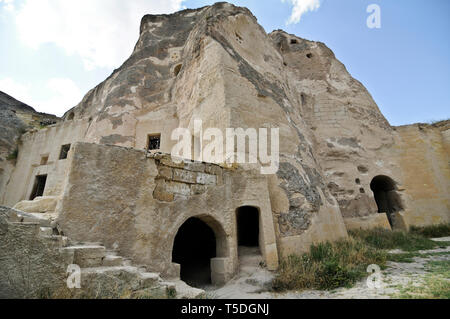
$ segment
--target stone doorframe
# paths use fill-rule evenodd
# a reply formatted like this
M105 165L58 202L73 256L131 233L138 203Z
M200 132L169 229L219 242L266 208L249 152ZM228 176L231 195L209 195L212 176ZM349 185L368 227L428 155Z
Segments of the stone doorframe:
M229 241L230 237L226 232L222 224L213 216L206 214L200 214L198 215L186 217L180 225L176 228L177 230L171 239L171 249L173 250L175 238L181 226L190 218L198 218L211 228L214 233L216 241L216 253L217 257L211 259L211 281L213 285L223 285L233 277L234 273L233 261L230 254L231 246ZM172 262L170 272L172 275L179 279L180 275L181 265Z
M256 208L259 212L259 246L268 270L277 270L279 263L278 252L277 248L275 231L273 219L273 215L270 207L261 208L261 202L253 201L240 201L236 207L234 213L234 231L235 233L233 237L236 242L234 246L235 250L235 255L238 256L237 247L238 247L237 242L237 212L239 208L243 207L248 206Z

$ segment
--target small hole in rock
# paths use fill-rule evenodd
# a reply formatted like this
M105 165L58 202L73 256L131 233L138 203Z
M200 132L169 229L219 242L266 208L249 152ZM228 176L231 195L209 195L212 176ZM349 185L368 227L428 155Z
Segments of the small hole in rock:
M181 64L177 65L174 69L174 75L177 76L178 76L179 72L181 71L182 65L183 64Z
M306 103L306 98L305 94L302 93L301 96L301 101L302 105L305 105Z
M360 179L358 178L356 178L355 181L356 184L360 184Z
M361 194L365 193L365 192L364 188L360 188L360 193L363 193Z
M297 40L295 39L291 39L290 43L293 44L297 44Z
M311 58L313 57L312 53L309 53L305 56L310 59Z
M359 165L357 168L357 170L361 173L366 173L370 170L368 168L362 165Z

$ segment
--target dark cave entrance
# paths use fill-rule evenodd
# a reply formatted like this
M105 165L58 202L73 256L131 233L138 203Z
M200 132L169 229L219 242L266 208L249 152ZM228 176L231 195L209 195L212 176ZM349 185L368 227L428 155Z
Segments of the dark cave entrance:
M259 211L257 208L250 206L244 206L237 209L236 214L237 227L238 247L259 247L259 222L260 216Z
M380 175L373 178L370 185L372 191L373 191L379 214L380 213L386 213L391 227L395 226L394 225L394 218L393 214L399 211L403 210L400 197L396 190L396 184L394 180L387 176Z
M180 264L180 278L189 285L196 287L211 284L211 259L216 257L216 237L214 231L204 222L200 219L195 217L187 220L179 229L175 239L172 254L172 262Z

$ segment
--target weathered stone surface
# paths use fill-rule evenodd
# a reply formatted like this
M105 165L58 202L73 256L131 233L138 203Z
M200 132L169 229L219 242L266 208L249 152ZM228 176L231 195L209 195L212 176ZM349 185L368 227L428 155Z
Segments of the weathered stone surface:
M17 221L16 215L27 213L18 212L0 205L0 270L0 298L97 298L121 298L145 296L145 298L194 298L205 294L203 290L192 288L185 284L165 282L161 279L158 273L151 273L134 266L124 265L123 257L112 255L105 255L105 246L85 243L66 247L67 241L62 242L57 239L62 236L51 236L47 229L54 230L47 227L39 227L39 221L31 223ZM80 288L67 288L68 266L74 264L81 267L80 280Z
M130 58L102 83L87 93L82 102L64 115L62 123L22 135L16 167L0 164L0 203L36 212L50 211L55 203L44 205L39 197L34 202L20 202L30 198L37 176L48 175L43 198L56 198L57 223L49 213L44 214L52 229L79 241L101 242L109 249L116 248L125 259L97 256L79 259L86 266L117 266L115 270L86 270L94 284L123 286L122 274L134 290L141 285L138 269L125 267L134 262L167 277L179 276L181 266L171 262L175 235L186 220L196 216L214 231L217 242L217 254L212 271L217 282L226 280L236 272L238 263L236 212L242 206L256 207L260 214L259 244L263 259L269 269L277 269L278 257L306 252L312 243L347 237L347 228L381 226L388 228L375 199L372 182L376 176L388 176L393 182L388 196L396 195L396 210L388 214L394 227L407 228L412 225L425 225L449 221L450 211L448 158L450 149L449 120L432 125L390 126L363 85L353 78L325 44L306 40L279 30L267 34L248 10L224 2L199 9L182 11L171 15L147 15L142 19L139 39ZM213 128L279 128L280 140L279 171L267 176L259 174L261 164L235 165L203 163L197 155L201 135L193 130L195 120L202 120L204 129ZM178 127L190 129L194 154L177 164L169 155L176 142L171 140L171 132ZM32 215L11 215L10 219L36 232L45 225ZM149 136L160 138L160 150L147 151ZM72 144L67 158L60 159L61 146ZM160 284L154 289L165 291L173 286ZM11 127L21 127L13 116ZM105 279L112 271L114 283ZM49 229L40 232L48 237ZM60 245L63 239L54 239Z
M206 174L202 173L198 173L196 177L196 183L206 185L215 185L217 179L215 175Z
M197 181L197 174L194 172L178 169L174 169L173 172L173 180L176 181L191 184L195 184Z
M61 254L59 250L62 242L53 240L45 236L41 236L39 222L32 223L20 222L9 222L10 214L16 214L8 208L0 206L0 298L46 298L57 290L65 287L66 272L67 266L73 262L73 254Z
M146 265L149 270L160 272L164 276L173 276L171 263L174 238L180 226L191 217L199 218L212 227L217 235L218 246L217 257L234 256L228 260L230 269L236 269L237 261L235 253L236 246L233 240L235 228L234 220L235 208L246 204L260 207L264 227L261 231L266 237L261 249L264 253L268 247L276 242L272 214L270 208L267 184L263 177L246 177L244 172L230 171L236 177L235 184L226 182L222 186L184 183L159 178L158 166L162 164L157 160L143 156L141 151L111 146L103 146L94 144L76 143L73 147L74 154L70 163L71 168L67 180L66 191L58 207L59 217L57 223L67 235L75 240L95 242L102 242L109 248L118 245L121 255L132 259L133 263ZM277 253L270 250L270 269L276 268L278 261ZM109 173L113 166L115 171L127 171L127 177L118 178ZM171 198L163 198L163 194ZM73 224L73 220L80 221Z
M390 225L387 217L385 213L381 213L379 214L374 214L366 216L361 217L345 218L344 220L347 230L364 230L376 228L381 228L391 230L391 226Z
M4 190L9 180L15 164L19 155L18 152L18 143L21 136L28 130L57 123L59 120L56 116L37 112L31 107L17 100L5 93L0 91L0 204L4 194Z
M22 201L16 204L13 208L24 212L33 213L46 213L55 211L55 210L57 203L57 198L55 197L39 197L31 201Z

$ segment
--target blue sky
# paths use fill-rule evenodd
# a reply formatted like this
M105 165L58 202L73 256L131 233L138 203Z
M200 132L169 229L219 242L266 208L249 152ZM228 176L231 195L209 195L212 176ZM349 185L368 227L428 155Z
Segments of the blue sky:
M450 118L450 0L255 0L237 1L230 2L250 9L267 32L278 28L307 39L324 42L346 66L350 73L365 85L390 123L396 125ZM146 13L168 13L183 8L194 8L214 3L214 1L192 0L127 0L0 0L0 89L42 111L60 115L79 102L85 93L103 80L129 56L137 39L140 19ZM369 15L366 10L370 4L378 4L381 10L381 29L368 29L366 22Z

